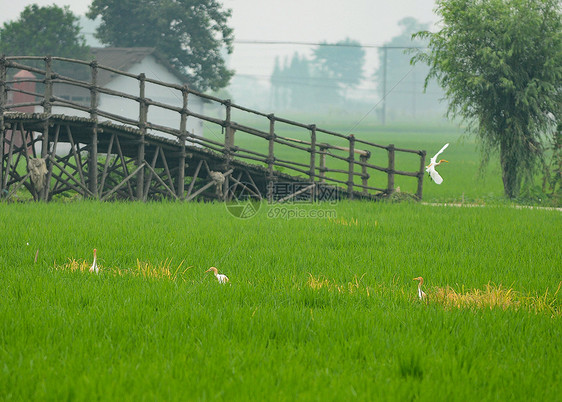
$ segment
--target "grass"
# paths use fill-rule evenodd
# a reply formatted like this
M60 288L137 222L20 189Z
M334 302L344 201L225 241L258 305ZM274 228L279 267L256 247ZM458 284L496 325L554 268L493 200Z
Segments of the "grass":
M66 203L0 204L1 237L0 268L0 400L66 399L150 400L408 400L556 400L562 390L562 316L559 233L562 217L559 211L519 209L498 205L486 208L451 208L412 204L352 202L287 206L304 210L334 210L337 217L310 219L268 218L269 205L263 204L257 216L245 221L232 217L221 203ZM424 276L429 302L419 302L413 277ZM204 271L211 265L229 276L231 286L219 285L213 275ZM94 247L98 249L100 275L87 273Z
M408 203L345 202L321 204L262 205L255 217L243 220L232 217L222 203L99 203L95 202L0 204L0 378L0 400L415 400L556 400L562 391L562 311L559 231L562 223L560 211L514 208L504 201L498 162L493 159L484 177L478 175L479 158L475 142L449 127L436 125L424 128L405 125L384 127L360 126L354 132L368 141L436 152L447 141L446 159L451 162L438 168L445 180L441 187L425 180L424 201L487 204L485 208L455 208ZM230 285L221 286L207 269L213 265L230 278ZM422 275L428 300L420 303L413 278ZM419 160L397 159L397 169L417 170ZM415 180L397 177L396 184L406 191L415 191ZM99 275L89 273L93 247L98 249ZM347 122L331 122L331 130L345 132L351 126ZM237 146L249 144L250 139L237 134ZM281 134L296 138L304 134L288 131Z

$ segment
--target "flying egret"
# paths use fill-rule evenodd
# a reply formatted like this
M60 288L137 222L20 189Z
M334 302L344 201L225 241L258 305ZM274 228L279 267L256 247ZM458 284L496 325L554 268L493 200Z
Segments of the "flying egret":
M215 267L210 267L206 272L213 271L215 276L217 279L219 283L223 284L227 282L229 282L229 278L225 275L223 274L219 274L217 268Z
M99 272L99 268L97 264L97 258L96 254L97 250L95 248L93 251L94 256L93 263L89 270L89 272L93 272L97 273Z
M420 300L424 300L427 296L425 292L421 289L421 287L423 284L423 278L420 276L421 277L413 278L413 280L418 281L419 281L418 286L418 296Z
M442 159L437 162L437 157L448 147L449 143L447 143L442 147L440 151L435 154L430 160L430 164L426 166L426 170L429 174L432 180L437 184L441 184L443 181L442 177L439 174L434 168L443 162L449 162L446 160Z

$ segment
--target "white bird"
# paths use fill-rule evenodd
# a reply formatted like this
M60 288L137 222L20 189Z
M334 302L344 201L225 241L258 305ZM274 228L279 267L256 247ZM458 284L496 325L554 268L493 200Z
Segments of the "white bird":
M425 292L421 289L421 287L423 284L423 278L420 276L421 277L413 278L413 280L418 281L419 281L418 286L418 296L420 300L424 300L427 296Z
M447 143L442 147L440 151L435 154L430 160L430 164L426 166L426 171L430 176L433 181L437 184L441 184L443 181L443 179L435 169L436 165L437 166L443 162L449 162L446 160L442 159L437 162L437 157L448 147L449 143Z
M93 263L89 270L89 272L93 272L97 273L99 272L99 268L97 264L97 258L96 254L97 250L95 248L93 251L94 256Z
M206 272L213 271L215 276L217 279L219 283L223 284L227 282L229 282L229 278L225 275L223 274L219 274L217 268L215 267L210 267Z

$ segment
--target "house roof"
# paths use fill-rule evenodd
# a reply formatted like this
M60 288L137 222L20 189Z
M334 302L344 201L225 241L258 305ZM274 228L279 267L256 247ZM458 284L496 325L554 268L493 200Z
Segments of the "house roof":
M153 56L158 62L164 66L177 77L180 82L187 83L186 77L178 72L155 48L149 47L110 47L100 48L92 47L90 50L97 62L102 65L126 72L130 70L133 65L139 63L148 56ZM104 86L114 78L115 74L105 70L99 70L98 77L98 85Z

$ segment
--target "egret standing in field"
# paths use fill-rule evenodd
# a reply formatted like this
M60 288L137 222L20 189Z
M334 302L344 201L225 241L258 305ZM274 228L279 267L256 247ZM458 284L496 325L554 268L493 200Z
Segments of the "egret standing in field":
M210 267L206 272L213 271L213 272L219 283L224 284L228 282L229 282L229 278L225 275L223 274L219 274L217 268L215 267Z
M421 289L421 287L423 284L424 279L420 276L421 277L414 278L412 279L419 282L418 285L418 296L420 300L425 300L425 299L427 296L425 292Z
M91 267L90 266L89 272L95 272L96 274L99 272L99 268L97 264L97 258L96 254L97 250L95 248L93 251L94 256L93 261L93 263Z
M443 181L443 179L435 169L436 165L437 166L443 162L449 162L446 160L442 159L437 162L437 157L448 147L449 143L447 143L442 147L440 151L435 154L430 160L430 164L426 166L426 170L430 176L433 181L437 184L441 184Z

